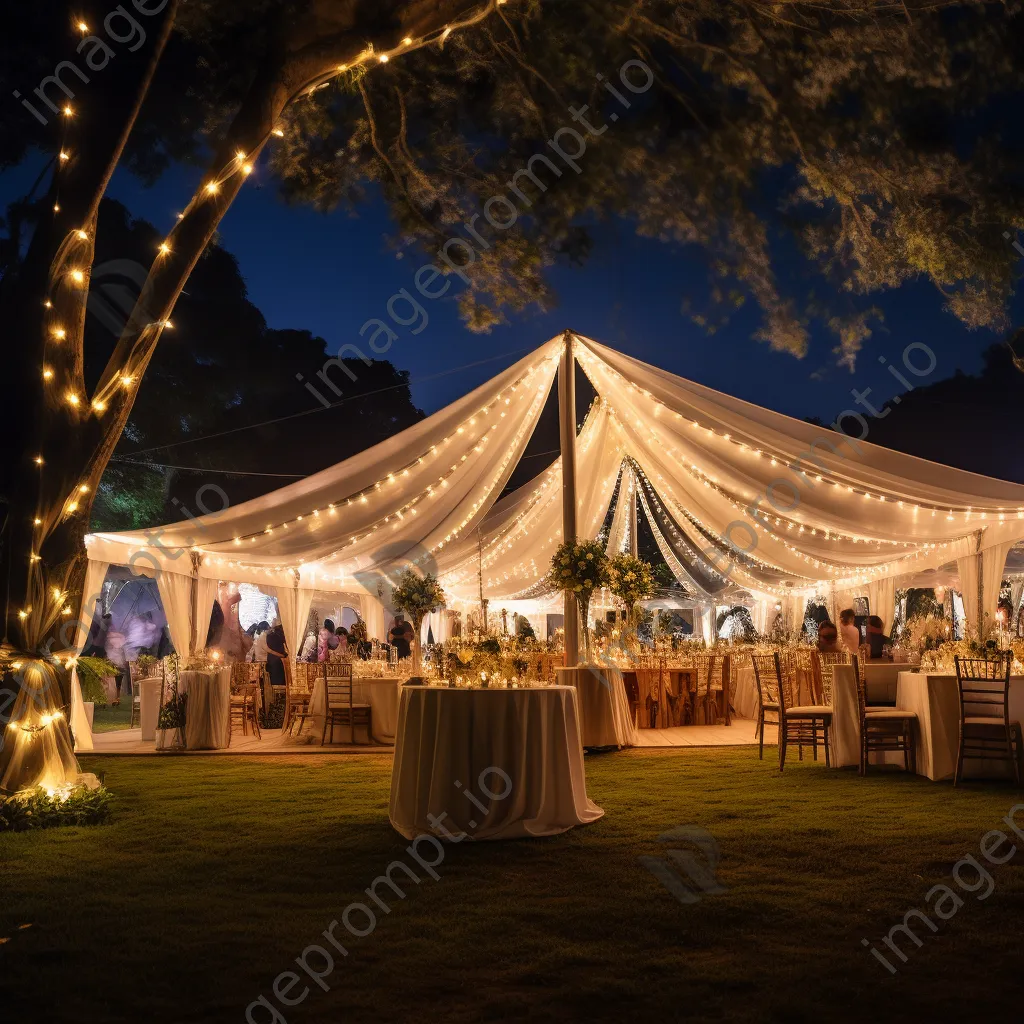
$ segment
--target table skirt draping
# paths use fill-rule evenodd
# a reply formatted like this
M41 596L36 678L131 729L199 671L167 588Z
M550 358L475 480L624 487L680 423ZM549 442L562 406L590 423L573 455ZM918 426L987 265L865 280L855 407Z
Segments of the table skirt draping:
M435 823L440 821L450 833L490 840L553 835L600 818L605 812L587 798L576 689L566 686L496 690L403 687L392 776L389 816L393 827L408 839L424 832L444 836Z
M161 688L162 680L156 676L139 680L141 740L146 741L155 741L159 716Z
M852 665L835 665L833 672L833 714L829 737L832 767L859 766L861 745L860 712L857 688L857 678ZM891 764L904 765L904 755L897 751L875 751L870 754L869 764Z
M904 671L899 674L897 692L897 708L915 711L918 720L916 738L917 773L935 781L954 778L959 742L959 694L956 676L926 673L913 673ZM1012 778L1012 766L1009 761L968 759L964 763L964 778ZM1010 677L1009 716L1011 722L1024 722L1024 677Z
M229 746L230 738L230 667L213 672L185 670L179 674L179 692L188 693L185 727L185 745L188 750L219 749Z
M355 729L355 742L374 742L389 745L394 743L398 719L399 700L403 682L398 677L365 677L353 679L353 704L370 704L372 736L368 736L365 726L359 724ZM320 743L323 734L326 711L326 688L323 678L318 678L313 686L307 716L301 727L283 731L281 743L285 745ZM349 739L349 726L335 728L335 738Z
M757 718L759 707L759 700L754 670L752 664L747 664L734 669L733 681L732 705L738 717L749 719Z
M577 691L582 741L584 748L624 747L636 745L636 731L632 721L622 672L617 666L593 664L567 668L556 668L556 674L561 684L574 686Z

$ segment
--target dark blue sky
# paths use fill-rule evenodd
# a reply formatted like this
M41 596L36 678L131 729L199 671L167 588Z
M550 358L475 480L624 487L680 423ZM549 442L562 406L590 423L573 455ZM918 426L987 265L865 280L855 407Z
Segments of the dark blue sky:
M833 336L816 332L808 356L801 361L753 340L758 315L752 304L715 336L708 336L681 313L681 303L688 297L695 308L706 308L707 278L697 252L634 236L631 226L620 222L602 226L590 259L583 268L556 268L551 275L559 295L558 305L544 314L532 309L483 336L462 327L452 298L426 303L431 321L417 337L405 332L387 354L397 366L411 371L415 402L430 413L499 371L528 350L567 327L703 384L792 415L829 417L851 404L850 388L872 388L872 401L889 399L899 386L878 363L878 355L898 357L904 346L916 340L929 344L939 360L932 379L980 369L980 353L997 338L990 332L968 331L941 309L940 296L925 282L869 300L884 310L886 323L866 344L854 374L835 365ZM231 208L220 227L220 243L237 257L251 297L273 328L305 328L324 337L333 351L347 341L357 343L359 327L370 317L385 317L386 300L401 287L412 289L412 274L426 259L414 251L399 259L387 240L393 228L383 201L367 203L355 218L343 212L326 215L284 204L260 167ZM181 168L169 173L149 189L125 172L116 174L110 194L159 228L169 230L201 177L198 170ZM35 160L0 175L0 202L5 203L26 190L39 169ZM495 361L416 385L419 378L502 354ZM1018 258L1008 242L1007 260Z

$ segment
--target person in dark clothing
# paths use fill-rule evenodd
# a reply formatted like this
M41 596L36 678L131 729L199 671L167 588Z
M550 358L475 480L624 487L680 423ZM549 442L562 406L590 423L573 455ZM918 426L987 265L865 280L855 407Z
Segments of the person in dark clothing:
M880 616L872 615L867 618L866 627L867 642L870 648L870 659L879 659L883 657L883 648L890 643L890 638L884 634L884 624Z
M112 615L108 612L103 614L92 624L87 642L83 653L84 657L106 657L105 647L107 635L110 629Z
M283 626L278 622L266 632L267 662L267 669L272 686L286 686L286 679L285 660L289 656Z
M411 657L411 647L412 629L410 624L406 623L400 615L394 619L394 624L389 634L389 641L396 650L399 659Z

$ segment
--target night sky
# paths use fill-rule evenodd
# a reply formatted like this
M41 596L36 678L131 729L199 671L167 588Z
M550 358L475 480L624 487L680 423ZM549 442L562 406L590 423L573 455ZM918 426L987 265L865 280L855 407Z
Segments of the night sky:
M415 337L406 328L386 357L411 373L414 400L429 414L503 369L529 350L568 327L697 382L797 417L817 416L829 420L852 403L849 389L870 387L876 405L898 392L900 386L878 362L878 355L898 358L905 344L923 340L937 353L938 365L929 381L981 368L980 353L998 337L988 331L969 331L941 309L940 295L925 282L857 302L882 308L886 321L864 347L854 374L835 364L833 335L816 330L808 356L800 361L752 339L759 317L752 303L712 337L690 322L680 307L687 297L696 309L706 308L707 277L699 251L636 237L631 224L622 220L599 225L590 259L583 267L552 268L560 303L545 314L532 308L484 336L464 329L451 296L428 304L429 325ZM327 215L282 202L262 165L222 221L219 242L238 259L251 298L273 328L305 328L325 338L332 351L345 342L359 343L358 329L369 317L385 317L387 299L402 286L412 290L413 272L428 259L416 250L397 254L389 240L394 229L383 200L366 203L354 218L343 210ZM118 171L109 194L160 229L170 229L201 177L200 168L174 168L150 189L125 171ZM0 175L0 202L5 204L27 190L40 165L38 156ZM424 378L482 360L491 361L430 380ZM791 272L800 287L805 266L793 261ZM1007 242L1007 260L1018 256ZM822 282L812 283L830 298Z

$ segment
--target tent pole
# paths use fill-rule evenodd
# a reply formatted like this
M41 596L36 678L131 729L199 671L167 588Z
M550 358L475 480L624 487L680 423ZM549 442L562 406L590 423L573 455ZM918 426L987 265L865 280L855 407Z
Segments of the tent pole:
M638 556L638 539L637 535L638 521L637 496L636 482L631 470L629 475L630 493L629 497L630 503L629 510L630 518L629 522L630 538L630 554L635 557Z
M576 506L576 421L574 377L575 365L572 333L567 330L564 334L564 346L558 373L558 390L562 476L562 536L565 543L575 543L577 539ZM564 595L564 666L575 667L579 661L579 625L576 597L567 591Z

